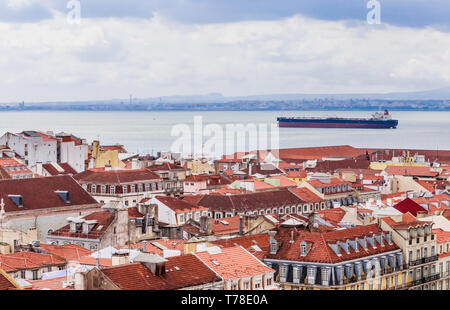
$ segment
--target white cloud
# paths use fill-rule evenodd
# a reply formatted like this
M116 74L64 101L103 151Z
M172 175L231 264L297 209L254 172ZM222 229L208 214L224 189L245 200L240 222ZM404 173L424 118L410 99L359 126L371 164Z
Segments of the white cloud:
M220 92L226 95L243 95L272 93L367 92L413 90L440 87L450 84L450 34L430 28L419 29L394 27L387 25L375 26L364 23L348 25L344 22L319 21L298 16L277 21L256 21L203 25L187 25L171 22L156 14L153 19L83 19L81 25L68 25L64 16L57 14L54 19L32 24L0 24L0 69L3 81L0 85L0 101L26 101L125 98L131 93L138 97L151 97L165 95Z

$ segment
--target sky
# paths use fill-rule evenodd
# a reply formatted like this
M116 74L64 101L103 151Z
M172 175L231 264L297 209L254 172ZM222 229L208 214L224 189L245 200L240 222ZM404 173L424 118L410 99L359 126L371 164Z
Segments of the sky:
M94 100L135 97L142 98L177 95L219 93L228 96L292 93L363 93L424 90L450 86L450 0L380 0L380 24L368 24L367 17L373 6L367 7L369 0L99 0L80 0L80 24L70 23L67 17L77 0L0 0L0 70L2 77L0 85L0 102L21 102Z

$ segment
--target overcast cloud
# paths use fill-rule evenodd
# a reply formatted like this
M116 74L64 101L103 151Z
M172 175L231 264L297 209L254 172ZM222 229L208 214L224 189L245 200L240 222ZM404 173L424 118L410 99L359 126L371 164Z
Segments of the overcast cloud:
M450 86L450 33L448 29L449 1L418 1L382 0L382 25L368 25L365 20L367 12L365 0L334 0L335 6L324 0L308 1L229 0L225 1L198 0L158 1L131 0L125 1L82 0L82 25L69 25L66 21L66 0L5 0L0 3L0 71L2 75L0 86L0 101L88 100L93 99L125 98L131 93L138 98L168 95L219 92L229 96L276 93L319 93L380 92L418 90ZM389 8L402 8L402 2L406 11L387 10ZM416 18L420 12L424 18Z

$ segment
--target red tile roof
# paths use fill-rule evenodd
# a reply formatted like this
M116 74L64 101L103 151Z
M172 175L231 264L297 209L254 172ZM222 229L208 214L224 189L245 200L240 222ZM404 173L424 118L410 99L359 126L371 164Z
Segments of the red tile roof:
M20 289L20 286L15 282L13 278L8 275L4 270L0 269L0 290L2 291L7 290L11 290Z
M144 215L138 211L137 207L131 207L129 208L128 209L128 217L131 218L140 218L144 217Z
M116 150L120 152L118 153L127 153L127 152L123 145L113 145L107 146L107 145L105 146L101 146L101 149L106 151L109 150Z
M92 228L87 234L83 233L82 225L74 232L70 232L70 224L65 225L65 226L50 233L49 235L57 237L58 236L77 238L97 239L101 238L113 221L115 217L115 213L107 210L102 211L94 212L83 217L82 218L86 220L96 220L96 222Z
M63 282L67 281L67 277L65 276L63 277L51 278L43 280L29 280L29 281L32 285L31 289L34 290L73 290L73 287L65 287L63 286Z
M65 260L56 256L48 254L44 254L32 252L18 252L10 254L0 254L0 267L7 272L15 272L20 270L24 270L40 268L48 266L57 266L66 264Z
M100 184L120 184L138 182L142 182L152 180L161 180L160 176L153 172L146 169L124 170L102 170L102 171L91 169L85 171L75 175L74 178L80 182L85 183L90 182Z
M437 172L433 172L430 167L410 166L393 166L391 165L386 167L385 172L391 175L413 176L421 176L434 177L439 175L439 173Z
M77 171L72 168L69 163L60 163L56 164L61 168L64 170L62 171L60 171L53 166L52 164L48 163L42 165L43 169L45 169L49 174L53 176L58 175L65 175L69 174L72 175L76 175L77 173Z
M274 259L278 259L294 261L316 262L321 263L328 263L333 264L391 251L399 249L393 242L391 246L385 241L383 247L376 241L376 248L372 247L368 241L367 251L358 244L358 253L350 246L348 247L349 251L348 253L342 249L340 251L341 255L339 257L328 244L335 244L339 241L344 243L348 240L362 239L366 236L371 237L375 234L379 234L383 231L375 224L370 225L360 226L346 229L323 232L312 232L305 230L298 230L295 228L281 228L275 238L279 244L279 248L276 254L267 254L265 258ZM301 256L300 246L301 242L305 242L307 251L306 256ZM295 240L291 244L290 240Z
M252 247L256 245L258 247L264 252L269 251L270 241L270 236L266 233L258 234L224 239L211 242L211 244L216 245L220 247L233 247L238 245L241 246L250 252L255 255L255 251Z
M140 263L127 264L123 265L105 268L101 270L115 285L124 290L172 290L186 288L221 281L219 277L196 257L191 254L167 258L168 261L165 264L166 273L156 277L144 264Z
M212 231L215 235L219 235L232 234L239 233L240 220L240 216L235 216L231 217L228 217L212 221Z
M322 188L331 186L342 185L349 185L352 183L336 178L332 177L331 179L330 177L330 182L323 182L320 180L314 179L316 180L309 180L305 182L307 182L311 185L316 188Z
M170 163L162 163L164 164L154 165L153 165L146 167L147 170L152 171L163 171L180 170L180 169L184 170L184 168L176 164Z
M206 210L206 208L201 206L198 206L188 203L181 199L167 196L155 196L155 200L156 199L165 205L173 211L176 212L185 212L189 211L189 212L197 210Z
M450 231L445 231L439 228L440 229L433 229L432 232L436 235L436 239L437 243L441 243L448 242L450 241Z
M253 255L240 246L236 246L234 247L222 248L220 253L212 254L207 251L194 253L199 258L210 268L216 272L219 276L225 280L231 280L236 279L269 273L274 273L275 271L265 265Z
M75 244L63 245L56 245L40 243L40 248L42 249L46 252L63 258L68 261L75 260L73 261L78 261L83 257L90 254L91 251L85 248Z
M406 213L408 212L412 214L413 216L417 216L418 211L419 212L423 212L427 213L427 210L409 198L406 198L406 199L395 205L392 207L394 208L402 213Z
M192 175L185 178L184 182L207 182L207 186L217 186L230 184L231 182L224 178L223 176L219 175Z
M302 187L304 188L294 188L290 189L290 193L291 192L298 197L304 201L309 203L314 202L320 202L325 201L320 197L318 196L306 187Z
M178 250L182 255L184 252L184 244L185 246L184 240L180 240L172 239L168 240L160 239L161 240L144 241L137 243L124 246L123 248L127 249L129 248L134 249L138 249L146 253L156 254L162 256L164 252L164 248L168 250ZM144 251L144 243L146 250Z
M97 201L91 196L70 176L56 176L52 177L47 177L11 180L0 180L0 198L4 198L5 208L6 212L53 208L81 205L97 204ZM23 207L18 207L8 195L22 195ZM55 191L68 191L70 202L65 202Z
M332 223L332 224L336 224L340 223L346 214L346 211L340 208L332 208L334 209L321 210L317 212L320 214L321 214L323 219Z
M252 193L235 195L203 195L201 199L196 204L206 207L211 210L218 211L227 211L231 212L233 209L237 212L248 211L252 211L260 209L266 209L275 207L279 207L303 203L304 201L286 189L280 189L282 190L256 192Z
M97 264L97 258L92 256L85 256L80 259L79 263L82 265L92 266L96 266ZM112 259L110 258L99 258L98 261L99 266L104 267L108 267L112 266Z
M301 148L279 149L279 157L285 161L289 161L289 159L293 159L312 160L325 158L330 157L356 157L366 154L366 150L358 149L348 145L343 145L339 146L312 147Z
M410 212L403 214L401 220L395 220L391 217L385 217L380 219L386 223L386 224L395 229L407 229L411 227L414 227L428 225L432 224L432 222L430 221L418 221Z

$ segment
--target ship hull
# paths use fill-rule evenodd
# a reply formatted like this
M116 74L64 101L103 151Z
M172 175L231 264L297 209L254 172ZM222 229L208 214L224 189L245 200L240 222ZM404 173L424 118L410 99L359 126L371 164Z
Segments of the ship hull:
M371 129L384 129L395 128L399 125L397 120L391 120L349 119L318 119L296 118L281 118L277 118L279 128L280 127L297 128L348 128Z

